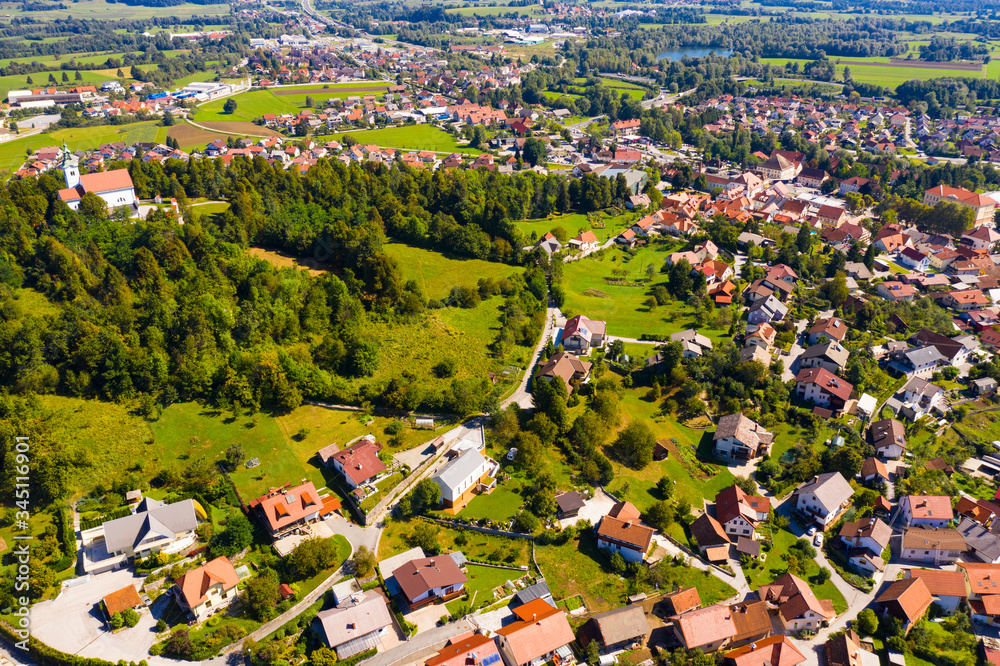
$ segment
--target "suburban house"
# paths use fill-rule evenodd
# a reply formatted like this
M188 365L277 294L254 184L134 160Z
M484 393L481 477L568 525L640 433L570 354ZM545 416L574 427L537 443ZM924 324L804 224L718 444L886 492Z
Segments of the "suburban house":
M928 377L941 365L946 364L946 360L936 347L928 345L899 351L892 355L888 368L895 376L918 377Z
M1000 535L993 531L995 526L991 524L989 528L964 515L960 520L956 529L962 537L966 546L965 550L984 563L1000 563Z
M1000 619L1000 566L994 564L982 563L957 562L957 570L965 573L969 593L968 600L972 613L972 621L995 626Z
M557 605L553 598L552 593L545 582L539 582L525 588L516 593L509 605L511 609L538 599L542 599L552 607L556 607Z
M336 652L338 659L346 659L371 649L377 649L381 644L382 637L393 631L391 614L383 596L374 590L353 594L342 600L333 608L319 612L316 617L326 644Z
M929 256L912 247L905 247L900 250L898 255L900 263L918 272L925 272L929 269L930 260Z
M878 455L886 459L895 459L901 457L906 450L905 429L902 423L893 418L879 420L873 423L869 431L869 438Z
M880 666L880 660L878 655L862 648L860 638L853 630L849 629L828 640L824 647L824 651L826 659L826 666Z
M689 329L672 334L670 337L670 342L680 342L683 349L682 357L686 358L693 358L702 356L704 352L713 348L713 344L710 338L698 333L696 329Z
M479 633L468 632L449 639L446 645L435 654L424 661L424 666L492 666L501 662L501 657L494 640L487 635Z
M700 552L711 562L723 561L728 559L731 542L720 522L707 513L703 513L689 526L690 532L696 543Z
M839 472L830 472L815 476L796 491L796 509L799 514L824 528L836 520L849 503L854 491Z
M964 570L950 571L935 569L906 568L903 572L907 578L918 578L922 579L934 601L948 614L954 613L962 602L968 598L970 590Z
M795 378L796 384L796 394L802 401L811 401L818 406L828 408L835 412L840 412L844 410L853 392L853 386L849 383L821 367L801 369Z
M917 288L912 285L903 283L898 281L884 281L877 284L877 295L887 300L895 302L912 302L918 293Z
M850 354L839 342L833 341L809 346L798 358L798 368L823 368L835 375L845 370L847 366L847 362Z
M777 336L777 330L769 323L765 322L753 327L752 331L750 326L744 340L744 348L759 348L769 355L773 349Z
M772 294L752 302L748 311L748 323L752 325L758 325L782 320L788 315L788 307Z
M441 500L444 508L460 510L475 496L481 494L488 494L496 488L496 475L500 469L498 463L474 448L467 448L459 455L447 463L431 478L441 489Z
M570 644L574 641L575 637L563 611L554 608L543 600L538 599L513 609L518 620L497 630L497 641L500 653L506 666L527 666L531 664L539 664L559 656L559 663L573 663L574 657Z
M736 649L725 654L725 665L730 666L796 666L806 661L806 658L787 636L776 635Z
M878 486L890 483L891 481L886 465L881 461L873 457L863 459L861 470L861 476L862 482L868 485L874 484Z
M752 459L767 453L773 440L773 434L768 431L752 420L739 413L721 416L713 438L715 454L724 458Z
M734 623L732 610L727 605L715 605L704 608L692 610L670 618L675 636L687 650L700 649L706 653L713 652L729 644L736 635L737 631Z
M602 653L613 652L626 649L635 644L644 643L651 630L642 605L628 605L593 615L587 621L579 630L578 637L582 646L587 647L591 641L597 641Z
M386 471L387 467L377 455L382 448L382 444L369 435L362 438L357 442L333 455L329 460L333 467L343 475L349 487L355 489L373 481L380 475Z
M144 558L153 553L172 550L188 541L193 544L198 523L195 502L190 499L168 504L146 497L136 505L133 514L105 522L100 526L83 531L81 535L84 546L84 568L87 573L99 573L122 567L134 558Z
M756 538L756 527L768 518L771 506L768 499L747 494L739 486L734 484L718 493L715 499L717 520L731 540L741 536L752 539Z
M228 605L237 597L239 577L230 561L224 555L187 572L175 580L173 590L177 604L198 622Z
M569 240L567 244L571 247L576 249L585 251L597 249L600 245L600 241L593 231L588 230Z
M950 496L920 496L908 495L901 500L903 522L908 526L946 527L954 517Z
M291 489L279 488L251 501L249 505L250 510L267 530L272 539L277 539L302 526L319 520L324 516L340 507L339 501L331 497L333 504L328 505L318 494L312 482L307 482Z
M947 406L944 395L944 391L938 386L920 377L914 376L904 385L897 395L901 399L898 414L913 422L932 412L945 413Z
M743 645L748 643L761 641L771 635L774 631L767 602L763 601L744 601L730 605L733 622L736 628L736 634L731 641L731 645Z
M770 608L777 611L778 618L785 630L791 632L805 629L815 631L837 616L831 600L819 600L805 581L790 573L786 573L771 584L759 588L756 593L761 600L767 602Z
M938 528L916 527L905 530L902 539L902 551L899 556L904 560L937 565L954 563L966 549L966 542L958 530L950 528Z
M902 622L904 633L908 633L914 624L922 618L933 602L932 598L924 582L919 578L906 578L894 582L880 595L875 599L875 605L883 615L892 615Z
M562 334L561 343L565 350L584 355L590 354L591 349L600 349L603 345L606 326L606 321L591 320L582 315L577 315L567 321Z
M808 331L808 341L810 345L828 341L842 342L847 333L847 326L843 321L835 317L823 319L818 319Z
M839 535L840 542L844 545L849 563L857 569L869 575L884 569L885 559L881 556L889 544L893 530L879 518L872 517L858 521L844 523Z
M564 382L568 393L572 393L576 385L588 379L592 365L590 362L581 360L574 354L567 352L560 352L552 355L546 363L539 369L538 376L548 381L557 378Z
M132 583L123 588L107 595L102 598L102 607L109 622L114 615L122 613L127 610L139 608L143 605L136 588Z
M693 609L699 608L701 605L700 595L695 587L689 587L685 588L680 588L674 591L663 595L663 602L667 607L667 613L670 615L679 615Z
M439 601L445 602L462 595L464 591L464 586L468 579L453 558L447 555L411 560L393 571L392 575L412 610Z
M598 547L621 555L626 562L635 562L642 561L649 550L655 530L641 523L639 519L640 513L634 506L627 502L621 502L614 507L610 513L602 518L597 529L597 539Z

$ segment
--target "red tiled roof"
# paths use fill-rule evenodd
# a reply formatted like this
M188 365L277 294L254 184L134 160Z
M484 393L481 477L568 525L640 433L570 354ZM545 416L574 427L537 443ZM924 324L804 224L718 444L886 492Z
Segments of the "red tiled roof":
M564 613L550 605L544 599L536 599L513 610L521 620L498 630L497 633L507 638L515 663L521 665L530 662L574 641L575 637Z
M194 608L205 601L207 592L214 584L221 584L224 592L237 586L239 579L230 561L224 556L215 559L186 573L175 581L175 585L179 589L189 608Z
M134 585L129 585L106 596L102 599L107 613L110 616L141 605L141 600Z

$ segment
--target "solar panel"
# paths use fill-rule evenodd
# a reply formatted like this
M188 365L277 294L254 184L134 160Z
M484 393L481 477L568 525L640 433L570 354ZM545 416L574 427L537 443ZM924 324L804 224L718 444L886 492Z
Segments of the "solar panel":
M500 661L500 654L494 653L489 655L482 661L481 666L490 666Z

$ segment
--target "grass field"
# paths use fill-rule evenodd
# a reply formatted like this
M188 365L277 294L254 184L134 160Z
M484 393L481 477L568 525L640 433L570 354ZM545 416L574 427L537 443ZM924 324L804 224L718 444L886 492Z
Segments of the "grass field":
M567 238L572 238L584 231L592 230L602 243L618 234L637 219L637 215L630 213L614 216L604 213L599 214L599 219L605 224L604 228L592 228L586 214L580 213L569 213L540 219L520 220L513 223L524 234L526 242L530 242L533 233L537 239L554 230L561 227L567 233Z
M129 125L113 126L101 126L66 129L19 138L0 144L0 169L15 170L26 160L28 148L34 150L47 146L59 146L65 141L71 150L96 148L102 144L117 141L124 141L130 143L137 141L164 141L167 134L167 128L158 126L153 120Z
M116 79L113 72L110 76L103 73L103 70L90 71L84 70L79 71L83 80L75 80L75 72L54 70L49 72L40 72L28 75L11 75L0 77L0 99L6 99L9 90L19 90L52 85L48 78L51 73L57 80L57 86L62 87L90 85L99 85L106 81ZM62 73L68 74L69 82L62 82ZM32 81L31 85L26 81L29 77ZM124 71L128 75L128 67Z
M67 452L77 463L68 468L69 485L74 499L84 495L99 481L106 484L112 480L132 471L151 477L159 471L161 463L151 427L145 420L132 414L126 406L113 403L48 395L38 397L46 411L47 431L52 440L63 442Z
M480 519L485 518L497 521L505 521L514 517L525 500L510 488L510 484L499 485L490 495L480 495L474 498L460 513L463 518L472 519Z
M20 3L4 2L0 3L0 13L9 14L16 17L28 17L34 20L78 19L83 20L117 20L150 18L164 16L165 8L158 7L133 6L108 2L104 0L79 0L69 4L67 9L55 9L47 11L22 11ZM169 7L169 15L180 19L198 16L228 16L231 12L228 4L211 5L189 4L185 3Z
M888 57L831 58L834 65L836 81L842 81L844 67L849 67L853 79L860 82L876 84L894 88L908 80L928 80L936 78L953 77L984 78L984 70L972 71L960 68L950 69L902 67L890 65ZM783 68L788 62L797 63L803 68L809 61L801 59L773 58L762 58L760 62ZM985 75L989 76L991 71L988 65ZM1000 69L995 70L1000 74Z
M625 416L621 425L623 429L630 421L639 420L649 426L657 440L665 443L672 452L666 460L653 462L641 470L634 470L615 462L615 478L608 491L631 502L641 510L645 510L661 499L655 488L657 481L667 475L675 484L673 496L676 500L684 499L697 509L703 507L705 500L713 501L717 493L734 483L734 477L726 467L718 466L712 476L708 476L694 464L697 458L695 451L702 447L703 440L711 436L712 431L691 428L678 423L674 417L661 415L659 405L644 398L647 389L638 388L625 391L620 409Z
M413 150L425 150L443 152L455 152L471 154L478 154L482 151L477 149L459 145L454 136L443 130L427 124L419 124L358 131L337 134L334 138L340 142L344 136L351 135L361 144L374 144L379 146Z
M470 559L500 561L512 565L530 565L531 545L528 540L508 538L484 534L467 530L459 530L435 523L431 523L437 532L437 543L442 553L448 553L460 550ZM420 519L399 520L387 518L379 541L377 557L379 561L406 551L413 546L407 541ZM455 542L461 533L464 537L465 543L459 544Z
M385 83L328 84L328 89L316 84L300 86L248 91L228 98L237 101L237 110L230 115L222 111L226 100L221 99L208 102L199 106L193 118L200 123L207 121L244 121L251 122L267 113L280 114L292 113L296 114L305 108L306 96L312 96L316 106L322 106L328 98L342 98L380 92L386 90L389 84Z
M544 9L542 5L538 4L520 7L498 6L475 6L477 5L448 8L447 12L470 16L476 15L483 16L497 16L515 13L520 16L539 16L544 14Z
M386 253L397 260L404 280L415 280L428 298L444 299L453 286L476 286L480 278L503 279L522 271L518 268L499 263L456 257L449 257L437 252L397 242L390 242L385 245Z
M468 579L465 588L470 598L469 604L473 609L490 605L495 599L493 592L495 588L502 586L509 580L515 580L523 576L524 572L514 570L483 566L470 563L465 566ZM457 599L447 604L450 612L454 612L456 608L467 602Z
M728 329L714 329L710 326L697 326L693 318L693 311L686 303L675 301L650 311L644 303L656 285L667 284L666 274L658 273L670 252L678 248L667 244L655 244L639 250L631 259L621 249L611 248L598 256L590 256L578 261L567 263L564 269L565 302L563 310L573 314L586 314L589 318L607 321L608 335L637 338L645 334L667 335L695 327L714 340L719 341L731 338ZM617 279L611 271L629 270L628 279L638 286L627 286L612 283ZM646 269L651 266L656 270L651 281L646 282Z

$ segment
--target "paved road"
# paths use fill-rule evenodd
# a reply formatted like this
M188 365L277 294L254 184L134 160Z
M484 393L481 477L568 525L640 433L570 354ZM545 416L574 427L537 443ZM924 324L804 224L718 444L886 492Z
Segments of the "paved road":
M515 392L500 404L505 408L511 404L517 404L524 409L533 409L533 401L529 388L534 369L540 358L547 341L554 338L558 330L560 320L565 321L559 309L550 302L546 316L546 325L540 340L535 349L518 387Z

